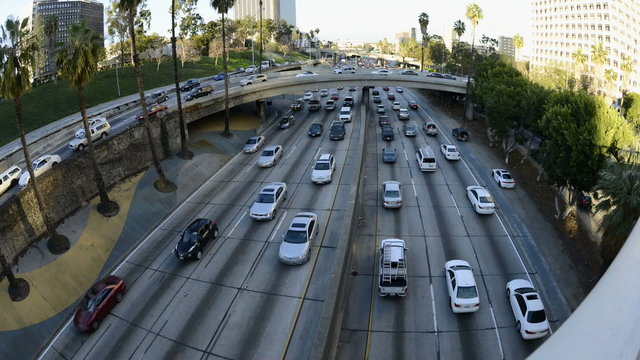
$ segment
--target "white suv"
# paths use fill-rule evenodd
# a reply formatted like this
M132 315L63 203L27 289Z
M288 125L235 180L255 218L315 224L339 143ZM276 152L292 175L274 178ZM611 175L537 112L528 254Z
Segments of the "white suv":
M317 161L311 174L311 179L313 183L320 184L331 183L332 179L332 175L336 168L334 156L330 154L321 154Z
M92 141L96 141L99 139L103 139L107 137L109 132L111 128L109 123L105 120L95 122L90 128L91 135ZM76 131L75 138L70 142L68 146L75 151L83 150L88 144L88 140L85 134L84 129L80 129Z
M339 115L339 120L343 121L344 122L351 122L352 118L351 109L352 108L344 106L346 107L341 107Z
M254 74L256 75L251 75L244 79L240 81L240 85L243 86L249 85L254 83L265 82L266 82L268 78L265 74Z
M18 166L14 165L5 171L0 174L0 195L13 185L17 184L21 175L22 171Z

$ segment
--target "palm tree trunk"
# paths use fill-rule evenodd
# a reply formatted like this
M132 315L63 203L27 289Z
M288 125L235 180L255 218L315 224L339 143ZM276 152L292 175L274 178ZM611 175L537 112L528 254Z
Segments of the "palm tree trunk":
M152 161L159 178L154 184L155 189L162 192L172 192L176 190L176 185L169 181L166 177L162 168L154 146L145 99L144 92L144 87L136 46L136 42L134 24L134 12L130 10L127 16L131 43L131 55L134 66L140 101L143 117L143 123L146 131L147 139L152 157Z
M49 238L48 243L48 249L55 254L61 254L67 251L70 245L69 240L65 237L56 233L55 228L47 209L45 205L37 184L37 180L33 169L30 155L28 149L24 128L24 124L21 107L21 98L17 96L14 100L17 124L27 169L30 175L30 180L37 203L40 212Z
M100 202L97 207L98 212L105 217L111 217L117 215L119 211L119 205L114 201L110 200L107 192L103 176L99 168L95 157L93 139L89 127L87 118L85 97L84 96L84 87L80 86L78 89L79 102L83 125L89 148L89 157L91 166L94 174L94 178L100 199Z
M30 287L29 283L25 280L21 278L16 278L11 267L11 265L6 259L3 253L0 252L0 282L3 276L7 277L9 284L8 290L11 300L16 302L24 300L28 296L30 292Z
M230 120L229 105L229 96L228 89L229 85L228 80L228 66L226 44L225 17L224 14L222 14L222 27L223 49L223 67L225 75L224 81L225 95L224 105L225 107L225 127L222 136L227 137L232 137L233 135L230 131L229 124Z
M181 144L181 150L176 154L182 159L192 159L194 155L187 147L187 137L186 130L187 130L182 108L181 96L179 82L179 77L177 61L176 39L175 28L176 27L175 20L175 4L176 0L172 0L172 9L171 13L172 17L172 35L171 39L172 49L173 69L174 73L175 90L177 103L179 120Z

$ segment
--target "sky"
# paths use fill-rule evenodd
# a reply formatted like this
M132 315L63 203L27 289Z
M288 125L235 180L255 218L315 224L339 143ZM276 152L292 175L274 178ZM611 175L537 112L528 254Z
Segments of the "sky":
M428 33L442 35L450 32L455 21L462 20L466 22L467 31L461 40L471 42L471 26L464 16L468 4L475 2L483 10L484 18L479 22L476 32L478 38L483 34L496 38L500 36L510 36L522 34L527 49L527 39L531 38L531 19L530 0L444 0L438 1L416 0L338 0L296 0L296 20L298 28L305 32L316 28L320 30L319 36L320 40L344 40L374 42L386 38L391 42L395 42L395 34L401 32L409 32L411 27L415 27L419 37L420 32L417 15L425 11L429 16ZM169 37L170 22L169 0L147 0L148 7L152 14L151 31ZM32 0L0 0L0 20L2 24L9 15L23 17L31 15ZM207 21L220 18L211 7L209 0L200 0L198 4L199 14ZM107 7L110 0L99 0Z

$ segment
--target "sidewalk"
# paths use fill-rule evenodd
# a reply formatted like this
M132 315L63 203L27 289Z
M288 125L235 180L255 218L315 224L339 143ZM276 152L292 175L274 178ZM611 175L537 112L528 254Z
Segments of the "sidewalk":
M239 151L247 137L254 135L260 120L249 111L235 116L230 126L234 136L229 140L218 135L223 128L222 118L215 118L199 124L190 130L191 149L195 155L193 160L186 161L173 157L163 161L162 165L167 177L178 185L177 192L166 194L157 192L152 185L157 176L153 167L138 175L125 180L110 191L110 196L120 204L120 213L112 218L104 218L96 212L97 198L87 205L68 218L58 227L58 231L69 238L72 246L69 251L59 256L51 255L46 248L46 242L41 242L30 248L14 267L16 276L27 280L31 287L30 295L22 302L11 302L7 292L8 282L0 282L0 359L18 359L33 358L44 344L72 313L76 302L96 280L110 272L134 246L180 203Z

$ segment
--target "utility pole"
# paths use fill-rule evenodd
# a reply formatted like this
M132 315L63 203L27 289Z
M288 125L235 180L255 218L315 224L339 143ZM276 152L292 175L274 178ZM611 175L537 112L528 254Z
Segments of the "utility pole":
M260 29L260 38L259 63L259 73L262 73L262 63L263 43L262 22L262 9L263 1L259 0L259 19L260 25L259 23Z

